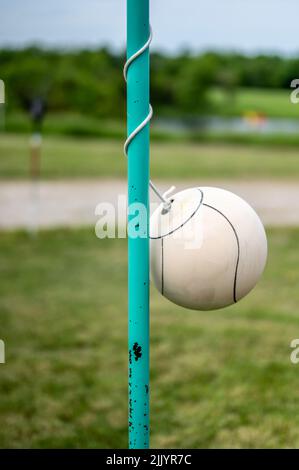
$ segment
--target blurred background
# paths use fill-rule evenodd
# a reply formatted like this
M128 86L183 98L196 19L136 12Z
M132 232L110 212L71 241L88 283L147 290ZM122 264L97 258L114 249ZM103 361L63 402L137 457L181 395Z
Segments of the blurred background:
M0 104L0 338L6 342L6 364L0 364L0 447L78 447L119 448L127 447L127 291L127 266L126 239L97 239L94 230L98 202L117 202L118 195L126 193L126 162L121 151L125 137L125 88L122 72L125 56L125 2L120 0L54 0L50 2L1 0L0 77L5 86L5 104ZM194 312L172 305L152 288L151 299L151 399L152 447L196 448L201 447L299 447L299 365L290 363L291 341L299 335L298 291L299 267L299 104L291 102L291 82L299 77L298 2L291 0L237 1L151 0L151 20L154 36L151 51L151 101L155 112L152 124L151 176L165 190L173 183L179 189L194 185L217 185L237 193L254 207L266 225L269 243L269 260L264 276L252 294L235 306L216 312Z

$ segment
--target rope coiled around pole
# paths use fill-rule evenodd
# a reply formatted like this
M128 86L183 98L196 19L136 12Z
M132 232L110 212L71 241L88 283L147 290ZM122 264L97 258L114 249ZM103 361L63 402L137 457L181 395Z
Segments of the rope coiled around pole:
M124 144L124 153L127 158L128 155L128 149L130 144L139 132L150 122L153 115L153 110L151 105L149 105L149 112L147 116L136 128L133 132L129 135ZM127 60L124 66L123 73L125 81L127 82L127 78L128 70L131 64L141 55L148 49L152 41L153 36L151 27L149 37L146 43L135 53ZM160 199L164 206L164 210L169 211L171 207L171 201L165 197L166 193L162 194L161 193L151 180L149 183L151 188L154 192ZM172 186L171 190L175 189ZM167 193L171 192L168 189Z

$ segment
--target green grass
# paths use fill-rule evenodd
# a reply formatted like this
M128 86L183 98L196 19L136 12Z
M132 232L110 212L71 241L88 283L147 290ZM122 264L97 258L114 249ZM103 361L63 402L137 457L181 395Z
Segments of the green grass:
M215 109L216 113L226 116L241 116L245 113L254 111L265 114L268 117L299 118L299 105L295 105L291 103L290 98L291 90L272 89L238 88L235 93L233 100L229 99L227 95L219 88L213 88L209 95L211 102Z
M260 146L239 144L192 142L153 142L151 154L151 174L153 178L175 179L228 178L297 178L299 174L299 160L297 148L290 148L282 146ZM42 161L42 178L120 177L125 178L126 174L126 160L123 155L122 142L117 140L77 139L73 138L48 136L44 138ZM28 178L29 137L25 136L7 134L0 137L0 178Z
M6 342L6 365L0 365L0 447L127 447L127 398L126 299L126 240L97 240L92 229L75 231L63 230L43 232L34 241L24 233L0 233L1 270L0 299L1 338ZM237 305L221 311L203 313L185 310L173 305L152 289L151 302L151 447L195 448L200 447L299 447L299 414L298 379L299 367L290 363L290 341L299 335L298 302L299 229L269 231L269 260L264 277L254 291Z

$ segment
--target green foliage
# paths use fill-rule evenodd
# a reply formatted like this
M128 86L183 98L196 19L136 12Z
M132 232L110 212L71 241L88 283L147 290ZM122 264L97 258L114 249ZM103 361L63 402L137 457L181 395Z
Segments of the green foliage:
M44 96L48 102L48 109L53 112L61 111L105 118L123 118L125 106L125 87L122 75L124 56L113 54L105 48L94 50L73 50L69 51L47 50L35 47L20 50L0 49L0 76L6 82L7 98L7 111L27 109L29 101L36 96ZM188 115L217 112L209 92L211 88L218 87L226 94L228 107L233 102L236 90L241 87L270 89L289 88L291 80L297 77L299 66L299 59L263 55L252 57L229 53L206 52L200 55L193 56L187 53L169 57L159 53L153 53L151 59L151 87L152 101L158 111L184 114Z
M186 113L190 112L198 114L202 112L208 108L207 97L207 91L211 85L213 83L216 69L214 62L208 55L190 60L186 60L182 68L180 69L177 80L175 80L177 103L180 110Z
M97 51L62 52L45 50L34 48L21 50L0 52L0 59L1 77L6 83L8 111L15 109L27 109L31 99L39 95L46 99L49 111L67 111L80 112L88 115L102 117L112 116L119 117L123 115L124 105L124 86L121 75L119 61L104 49Z

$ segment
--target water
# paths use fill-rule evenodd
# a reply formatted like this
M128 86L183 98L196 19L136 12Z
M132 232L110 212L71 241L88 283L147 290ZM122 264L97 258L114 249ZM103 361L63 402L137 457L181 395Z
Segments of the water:
M273 118L265 118L262 116L252 115L245 117L236 117L232 118L216 117L181 118L159 118L155 119L154 124L155 129L163 132L172 133L200 132L205 131L215 133L250 134L250 133L269 134L295 134L299 133L299 119Z

